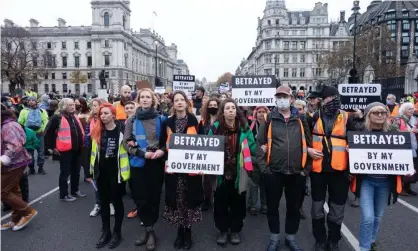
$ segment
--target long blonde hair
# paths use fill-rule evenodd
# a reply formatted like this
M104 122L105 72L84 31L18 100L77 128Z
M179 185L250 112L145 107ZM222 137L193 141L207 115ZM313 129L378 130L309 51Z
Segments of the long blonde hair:
M377 106L372 108L371 108L369 112L366 114L365 121L365 129L369 131L372 131L372 123L370 117L371 112L378 110L376 109L382 106ZM387 108L386 109L386 110L388 118L384 123L382 129L382 130L386 132L389 128L390 127L389 116L389 112Z

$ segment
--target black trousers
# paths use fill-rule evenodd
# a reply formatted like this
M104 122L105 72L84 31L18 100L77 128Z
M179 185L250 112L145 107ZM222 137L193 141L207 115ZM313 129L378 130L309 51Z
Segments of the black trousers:
M310 177L311 181L312 207L312 220L313 234L317 242L325 243L327 239L325 224L325 214L323 206L324 206L327 190L329 196L328 200L329 212L327 217L328 233L328 240L334 243L338 243L341 238L341 227L344 217L344 210L348 195L349 183L348 175L346 172L336 171L335 172L325 173L318 173L312 172Z
M286 211L285 230L286 234L292 235L296 234L299 228L300 218L300 197L305 188L305 177L299 174L288 175L280 173L273 173L270 175L264 175L263 178L266 183L267 214L269 229L272 234L280 234L280 226L279 207L281 198L284 190L286 202Z
M101 213L103 232L110 232L110 203L114 203L113 204L115 210L115 214L114 216L115 220L114 229L114 233L121 235L121 228L124 215L124 207L122 197L123 199L124 186L127 184L123 182L117 184L117 175L110 177L101 173L97 179L97 184L100 201Z
M145 166L141 168L131 167L131 175L130 182L132 185L132 195L138 210L138 217L143 223L145 227L149 227L154 225L157 221L159 216L159 212L160 202L162 187L164 179L164 159L159 159L155 160L146 160Z
M235 233L241 232L243 225L243 221L246 215L246 192L239 194L238 191L235 187L235 180L224 180L222 184L216 190L214 196L214 215L215 227L219 229L221 233L222 232L228 232L228 230Z
M71 194L75 194L79 189L80 170L81 166L81 160L80 156L81 152L66 151L68 152L61 152L59 157L60 165L59 185L60 191L60 198L62 199L68 195L68 178L70 175L71 190Z

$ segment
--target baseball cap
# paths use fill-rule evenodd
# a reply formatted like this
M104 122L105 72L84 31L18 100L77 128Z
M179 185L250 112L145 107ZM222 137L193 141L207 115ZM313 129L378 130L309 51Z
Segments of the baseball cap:
M284 94L289 96L293 96L292 91L292 90L289 86L285 85L283 85L279 86L276 90L276 92L275 96L277 96L279 94Z

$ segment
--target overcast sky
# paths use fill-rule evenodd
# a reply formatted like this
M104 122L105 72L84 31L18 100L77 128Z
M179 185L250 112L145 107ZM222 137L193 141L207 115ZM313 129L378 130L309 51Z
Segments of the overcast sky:
M190 68L190 72L200 79L205 77L210 81L214 81L225 72L229 71L234 73L242 58L247 57L255 43L257 22L257 17L262 17L266 0L131 0L131 26L134 30L153 27L165 40L166 44L176 43L179 51L179 57L185 60ZM91 8L89 0L0 0L0 18L2 22L6 18L10 19L17 24L23 26L29 26L29 19L33 18L39 21L39 26L57 26L57 19L61 17L67 21L67 25L75 26L84 25L91 25ZM352 1L346 0L328 0L321 3L328 3L329 20L337 21L341 9L346 11L346 20L351 14ZM288 10L312 10L317 0L286 0L286 6ZM360 0L361 13L365 11L371 0ZM153 11L157 12L157 17L153 17Z

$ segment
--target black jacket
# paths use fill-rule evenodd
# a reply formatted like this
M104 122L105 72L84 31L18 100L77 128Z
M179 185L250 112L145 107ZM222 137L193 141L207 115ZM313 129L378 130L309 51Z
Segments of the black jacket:
M268 166L266 162L266 158L267 154L260 148L267 143L268 125L265 123L260 123L257 136L257 161L263 173L276 172L287 174L296 174L302 172L302 133L299 121L302 122L307 145L309 148L312 144L312 140L311 133L304 117L297 114L297 110L292 109L292 114L287 123L283 116L279 113L277 109L273 109L267 120L268 124L270 122L272 127L272 139L271 160ZM311 170L312 160L308 155L306 164L304 170Z
M60 126L62 115L67 119L70 126L71 136L72 147L71 151L75 151L76 152L81 151L83 144L83 136L82 129L79 125L76 119L74 114L60 113L61 114L56 114L51 117L46 127L45 140L47 149L53 150L56 146L56 141L58 130Z
M176 208L176 194L178 179L181 176L186 179L187 184L186 193L186 199L188 208L194 208L199 206L204 202L203 183L202 176L198 175L194 176L191 176L187 174L174 173L172 174L165 174L165 201L167 206L171 208ZM162 134L159 142L166 142L167 138L167 127L170 128L173 133L175 132L175 126L176 115L170 117L164 121ZM196 118L193 114L188 114L188 123L187 127L193 126L196 127L197 132L198 122ZM183 132L185 134L188 128Z

